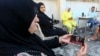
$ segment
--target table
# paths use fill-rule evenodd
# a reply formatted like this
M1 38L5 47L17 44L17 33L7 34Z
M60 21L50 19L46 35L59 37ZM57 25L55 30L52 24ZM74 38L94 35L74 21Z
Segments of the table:
M90 17L79 17L78 20L78 25L80 20L85 20L86 21L85 26L85 36L83 37L86 37L87 30L86 32L87 22L88 20L92 18Z

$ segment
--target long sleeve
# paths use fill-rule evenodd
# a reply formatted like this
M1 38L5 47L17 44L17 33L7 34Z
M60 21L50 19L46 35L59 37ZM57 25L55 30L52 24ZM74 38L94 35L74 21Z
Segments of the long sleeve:
M61 20L65 22L65 21L69 21L71 17L72 18L73 18L72 13L70 12L64 11L61 15ZM72 19L72 20L73 20L74 19Z
M44 43L50 48L55 48L61 46L61 44L59 42L58 38L54 37L56 38L49 40L45 40Z
M40 13L38 13L39 23L41 27L42 29L42 27L45 28L52 28L53 26L53 24L52 19L51 19L45 15Z
M71 22L72 21L73 21L72 13L70 12L65 11L61 14L61 18L63 25L67 25L66 24Z

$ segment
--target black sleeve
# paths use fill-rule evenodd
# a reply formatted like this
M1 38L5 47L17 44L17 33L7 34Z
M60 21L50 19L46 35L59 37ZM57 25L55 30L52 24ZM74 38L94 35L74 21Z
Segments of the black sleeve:
M42 41L50 48L54 48L62 46L61 45L59 42L58 38L55 37L54 39Z
M44 15L40 14L38 14L39 22L40 26L52 28L50 27L53 27L53 24L52 19L50 19Z

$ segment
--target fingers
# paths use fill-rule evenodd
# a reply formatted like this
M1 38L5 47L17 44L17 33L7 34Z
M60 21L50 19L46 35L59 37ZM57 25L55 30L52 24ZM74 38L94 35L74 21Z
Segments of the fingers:
M72 36L74 34L64 34L66 35L62 35L65 36Z
M67 34L68 36L72 36L74 34Z
M80 49L80 51L84 52L82 51L84 51L84 47L82 46Z
M84 43L84 47L83 45L80 49L81 52L86 53L87 49L87 45L88 44Z
M69 37L73 36L71 35L73 34L67 34L64 36Z
M87 45L88 44L84 43L84 50L86 53L87 49Z
M69 44L70 42L70 40L66 39L68 40L64 39L62 41Z
M84 47L87 48L87 44L85 43L84 42Z

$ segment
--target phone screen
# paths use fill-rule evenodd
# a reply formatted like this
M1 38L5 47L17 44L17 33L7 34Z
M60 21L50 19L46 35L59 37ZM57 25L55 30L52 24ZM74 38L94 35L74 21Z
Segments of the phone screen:
M84 45L84 42L85 38L79 37L81 36L73 35L72 36L70 42L77 44Z

